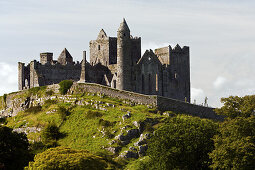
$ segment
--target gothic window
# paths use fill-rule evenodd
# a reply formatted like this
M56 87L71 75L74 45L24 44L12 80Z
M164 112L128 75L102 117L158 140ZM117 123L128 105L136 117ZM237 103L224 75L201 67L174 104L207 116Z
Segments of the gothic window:
M149 94L153 93L152 92L152 87L151 78L151 74L149 74L148 82L149 88Z
M100 45L98 45L98 50L100 50Z
M156 74L156 90L158 93L158 74Z
M145 89L144 86L144 75L142 73L142 92L143 94Z
M116 80L113 80L113 88L116 88Z

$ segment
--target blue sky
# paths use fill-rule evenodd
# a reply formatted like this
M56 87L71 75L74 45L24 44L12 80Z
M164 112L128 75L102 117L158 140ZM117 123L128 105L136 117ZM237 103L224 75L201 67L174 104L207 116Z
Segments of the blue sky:
M65 46L76 60L82 60L82 50L89 51L89 41L96 38L99 31L103 27L108 36L115 36L120 23L123 17L125 17L133 35L142 37L142 51L149 48L153 49L168 45L174 46L178 43L182 46L190 46L191 74L192 99L196 99L197 103L202 103L206 95L209 99L208 101L211 106L220 106L220 98L232 95L239 95L254 94L255 90L255 12L255 1L205 0L154 1L148 0L109 0L105 1L101 0L35 0L0 0L0 81L2 82L0 86L0 94L17 91L17 62L19 61L27 63L33 59L39 60L39 53L47 51L53 52L56 59Z

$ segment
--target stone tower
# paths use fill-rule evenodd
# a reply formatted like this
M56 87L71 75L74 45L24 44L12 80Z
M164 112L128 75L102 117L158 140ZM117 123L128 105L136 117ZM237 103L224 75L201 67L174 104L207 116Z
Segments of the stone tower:
M122 23L121 23L117 33L117 89L130 91L132 90L131 83L131 72L132 68L131 67L131 49L130 30L124 18Z
M83 59L81 63L81 74L80 79L78 83L85 83L86 81L86 51L83 51Z

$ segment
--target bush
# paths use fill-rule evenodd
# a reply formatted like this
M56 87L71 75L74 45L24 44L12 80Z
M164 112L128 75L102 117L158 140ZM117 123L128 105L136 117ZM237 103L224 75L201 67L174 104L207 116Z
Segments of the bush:
M53 90L49 90L44 93L49 96L50 96L54 94L54 91Z
M11 169L16 170L23 169L23 167L27 165L30 158L29 152L28 149L29 144L26 135L22 133L13 132L11 128L6 127L0 125L0 165L4 165L5 169Z
M41 134L42 141L45 145L50 147L52 146L56 146L57 144L57 140L63 137L63 134L59 132L59 127L57 127L57 126L53 124L50 124L46 126L43 130Z
M151 168L154 169L207 169L211 162L210 161L208 154L210 152L214 149L214 146L212 138L217 132L217 125L213 121L189 116L178 116L171 119L164 125L155 131L154 135L149 141L149 147L147 152L152 160Z
M75 169L94 170L99 170L108 169L106 168L110 166L109 165L102 157L93 155L88 152L89 151L83 150L78 150L66 148L59 147L55 148L52 148L45 151L36 155L34 159L34 162L30 162L29 165L28 169L32 169L51 170L56 169L71 170Z
M46 108L52 105L57 103L57 100L55 100L47 99L49 100L45 100L44 105Z
M128 170L146 170L150 169L150 166L151 160L149 156L144 156L146 157L143 157L139 159L133 161L128 164L127 165L125 169Z
M41 111L42 109L42 107L40 106L33 106L24 111L27 113L31 113L35 114Z
M99 125L106 127L113 126L113 123L107 120L101 119L99 119Z
M29 94L29 96L33 95L37 95L41 89L42 91L46 90L47 87L45 86L41 86L39 87L35 87L31 88L28 90Z
M62 120L65 120L66 119L66 115L67 117L70 113L69 110L62 106L59 106L57 110L57 112L60 116Z
M7 95L8 94L4 94L3 97L4 102L6 105Z
M62 95L65 95L72 85L73 83L73 81L69 80L64 80L59 83L60 87L59 90Z
M102 117L102 114L101 113L97 111L90 110L86 112L86 118L91 119L98 117Z
M7 117L0 117L0 123L5 124L7 123L6 118Z

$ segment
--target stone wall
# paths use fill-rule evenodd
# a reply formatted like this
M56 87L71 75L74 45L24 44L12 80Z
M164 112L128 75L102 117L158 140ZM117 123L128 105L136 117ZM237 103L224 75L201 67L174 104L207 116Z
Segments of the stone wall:
M62 81L63 80L72 80L77 81L80 79L81 71L81 65L80 63L72 64L74 63L69 63L65 65L58 64L60 63L54 64L48 63L43 65L40 63L36 61L34 61L30 63L30 88L34 87L47 85L56 84Z
M178 113L182 113L189 114L193 116L197 116L203 118L207 118L217 120L222 120L225 118L222 116L218 115L214 112L214 108L206 107L192 104L177 100L154 95L145 95L128 91L118 90L105 86L91 83L87 83L85 84L75 84L71 87L70 92L74 94L78 94L86 92L93 93L99 93L103 94L107 96L121 99L125 100L129 100L134 103L138 104L142 104L149 105L156 107L160 110L163 111L173 111Z
M76 83L71 87L72 88L68 91L73 94L79 94L87 92L92 93L98 93L103 94L110 97L118 98L124 100L128 100L134 103L138 104L142 104L156 106L157 100L157 96L149 95L145 95L137 93L121 90L119 90L105 86L93 83L80 84Z
M197 116L197 117L213 119L218 120L222 120L225 118L222 116L218 115L214 112L214 108L206 107L198 105L196 105L173 99L167 98L161 96L157 96L157 106L159 110L166 111L173 111L178 113L182 113L189 114L193 116Z

